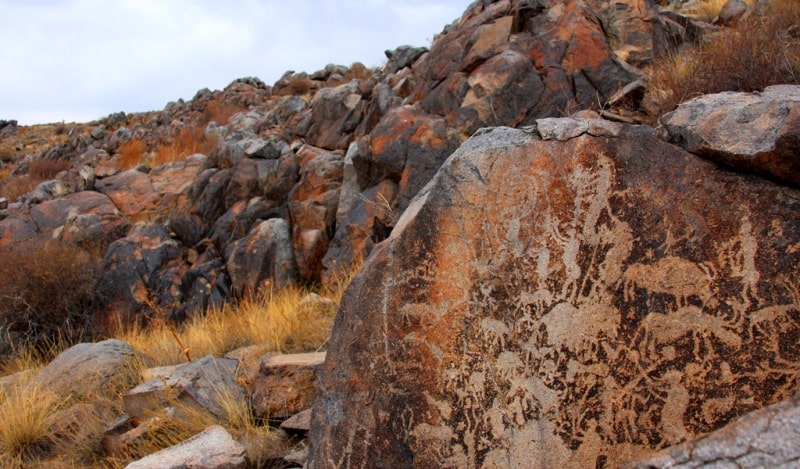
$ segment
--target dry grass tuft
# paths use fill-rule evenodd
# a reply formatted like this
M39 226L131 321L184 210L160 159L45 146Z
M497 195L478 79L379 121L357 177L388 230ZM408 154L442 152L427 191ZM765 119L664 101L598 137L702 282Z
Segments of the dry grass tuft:
M800 3L790 0L775 0L763 4L758 4L753 13L742 19L737 27L725 29L714 35L701 47L668 56L655 63L650 78L649 92L662 95L660 112L668 112L681 102L699 95L727 91L756 91L775 84L800 84L800 39L789 33L792 26L800 23Z
M290 94L298 96L300 95L304 95L310 92L313 86L312 85L311 79L304 75L294 75L289 81L286 87Z
M318 302L299 307L302 300L307 297L309 290L299 287L291 287L276 291L269 291L243 299L235 305L227 305L220 309L208 311L206 315L197 317L176 328L161 321L144 328L136 325L119 327L118 337L139 351L154 358L154 367L185 362L188 354L192 359L210 354L219 356L238 348L255 344L263 344L270 350L285 352L294 352L316 350L327 341L336 309Z
M207 136L202 127L185 127L180 130L178 134L171 142L159 145L152 158L151 166L156 167L165 164L185 160L187 157L197 153L209 155L217 143L215 136Z
M34 386L26 387L15 389L0 405L0 461L18 462L21 466L29 461L40 457L48 453L54 442L49 430L50 423L48 417L58 410L63 407L65 401L52 392L40 389Z
M32 191L36 186L42 182L28 175L8 175L0 180L0 196L5 198L12 202L16 201L19 197Z

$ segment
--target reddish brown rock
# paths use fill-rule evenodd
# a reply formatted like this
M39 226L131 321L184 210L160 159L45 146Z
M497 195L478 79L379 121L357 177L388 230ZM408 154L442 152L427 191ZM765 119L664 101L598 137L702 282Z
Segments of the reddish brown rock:
M597 121L539 120L539 130L491 129L474 136L453 155L402 216L389 239L377 248L345 294L334 329L312 418L309 467L613 467L719 428L738 416L791 396L800 378L798 349L800 302L800 192L759 178L731 173L655 138L652 129Z
M65 240L87 245L98 245L105 244L124 236L130 224L107 196L93 191L83 191L41 203L29 208L19 210L0 221L0 246L23 241L37 237L45 238L60 237Z

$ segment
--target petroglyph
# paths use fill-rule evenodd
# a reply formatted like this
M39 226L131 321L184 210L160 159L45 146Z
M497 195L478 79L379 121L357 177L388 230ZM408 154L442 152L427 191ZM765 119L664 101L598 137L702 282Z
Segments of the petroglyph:
M701 306L714 296L711 290L713 273L709 267L678 257L669 256L661 259L651 264L643 264L635 263L628 267L624 274L625 301L631 302L636 300L636 289L645 289L648 295L655 293L663 293L674 297L679 307L687 306L689 296L698 296Z

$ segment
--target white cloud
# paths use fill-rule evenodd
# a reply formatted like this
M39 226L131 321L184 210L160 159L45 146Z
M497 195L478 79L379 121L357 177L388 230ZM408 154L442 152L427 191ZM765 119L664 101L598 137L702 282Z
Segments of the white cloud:
M118 111L135 112L162 108L168 101L191 98L199 88L221 89L238 76L256 76L271 84L287 70L314 72L329 63L349 64L358 60L371 67L384 61L383 51L403 44L424 45L448 23L460 16L470 0L243 0L235 2L208 0L42 0L34 1L0 0L0 17L5 25L0 30L0 63L4 64L0 79L0 119L18 119L23 124L58 121L86 121Z

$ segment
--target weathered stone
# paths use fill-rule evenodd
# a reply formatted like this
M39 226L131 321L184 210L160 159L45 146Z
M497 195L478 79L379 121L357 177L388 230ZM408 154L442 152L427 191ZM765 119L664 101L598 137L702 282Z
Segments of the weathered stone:
M234 402L245 402L247 395L235 380L237 361L206 356L175 368L162 371L162 375L143 383L127 392L123 397L123 403L127 414L136 421L144 421L162 408L175 405L175 401L190 408L205 410L219 419L228 419L228 409L221 400L230 400Z
M787 468L800 466L800 394L792 398L752 412L701 439L665 449L655 455L629 465L633 469L669 468L684 469L703 467L733 467L741 469L751 469L771 467Z
M280 424L281 429L289 431L297 431L306 432L310 430L311 418L311 409L307 409L289 418Z
M255 418L286 419L302 411L310 408L315 398L315 381L325 359L325 352L315 353L276 355L267 356L262 360L260 374L253 384L252 406Z
M275 136L271 136L265 139L255 138L242 140L238 142L244 151L245 155L249 157L268 159L277 159L289 152L289 145L281 139Z
M120 386L133 379L132 373L134 356L134 351L129 345L116 339L109 339L95 343L83 343L75 345L60 354L41 370L35 378L31 381L31 385L49 389L64 397L71 396L76 398L87 397L93 397L109 389L112 383Z
M393 50L386 50L385 54L388 60L385 69L387 73L395 73L404 68L409 67L421 56L429 50L425 47L415 47L408 45L402 45Z
M105 423L113 419L113 414L109 404L96 403L77 403L67 408L56 412L49 417L48 434L61 446L94 444L103 434Z
M218 218L226 211L225 202L225 192L232 176L231 169L225 170L208 169L199 173L190 186L186 188L177 200L176 207L169 216L169 226L184 243L190 246L194 246L207 236L214 222Z
M346 149L352 139L352 134L361 119L362 96L358 92L358 82L354 80L333 88L324 88L317 93L311 103L311 121L310 126L304 136L316 146L331 150L338 149Z
M221 308L225 302L232 294L232 285L226 271L224 259L215 246L210 242L203 246L205 250L199 254L197 258L183 275L181 279L181 288L182 296L185 300L177 309L173 317L179 321L205 313L210 308Z
M153 305L166 308L171 307L183 300L181 288L181 278L190 265L186 262L187 251L177 241L171 238L165 228L158 224L136 225L126 237L116 241L109 246L103 261L103 274L98 283L99 289L119 313L134 314Z
M727 92L698 97L682 104L674 111L661 118L661 137L678 145L689 151L739 170L758 174L800 186L800 96L800 86L779 85L770 87L759 93L747 93Z
M723 6L714 22L717 23L728 26L732 25L739 21L742 17L749 9L748 4L741 0L728 0Z
M255 197L248 200L240 200L236 202L220 217L216 221L209 237L217 246L226 246L243 237L250 231L256 221L272 218L283 218L286 211L276 201L261 197Z
M287 463L295 465L302 468L305 464L308 458L309 451L307 446L302 447L302 448L292 451L283 458Z
M233 469L246 467L246 459L245 448L239 443L221 426L215 425L192 437L178 444L155 453L133 462L126 466L126 469L148 469L152 468L175 469Z
M535 129L489 129L467 141L448 161L404 213L389 238L374 251L345 294L333 332L312 417L309 468L334 467L337 460L350 467L612 467L706 433L747 412L784 399L797 389L800 370L797 280L800 268L800 194L794 189L730 172L656 139L651 128L614 125L615 132L596 137L590 131L565 129L556 140L542 140ZM571 122L575 127L605 129L607 124Z
M113 176L96 181L95 186L97 191L108 196L125 216L129 217L153 210L161 200L161 196L154 189L149 175L135 169L121 172Z
M233 290L236 294L251 293L256 292L266 281L276 288L284 287L297 281L297 271L294 258L289 227L284 219L274 218L256 224L245 237L229 245L226 252L226 267L232 283Z

